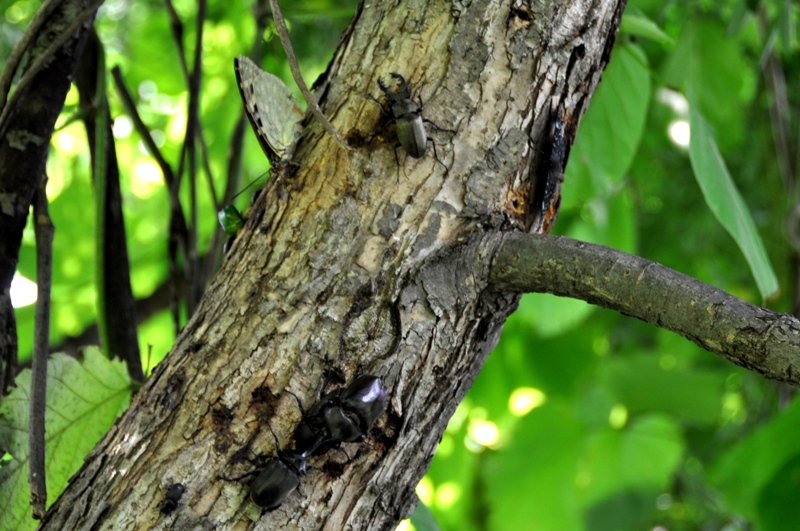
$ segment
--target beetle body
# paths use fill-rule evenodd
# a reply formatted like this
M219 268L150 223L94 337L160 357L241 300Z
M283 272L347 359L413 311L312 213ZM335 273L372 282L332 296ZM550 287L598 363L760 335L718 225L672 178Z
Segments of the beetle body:
M270 460L265 467L252 482L250 493L251 499L257 505L268 511L274 510L283 503L287 496L299 486L301 470L298 469L294 459L290 458L279 457ZM303 461L303 472L306 465Z
M235 206L231 205L227 205L218 212L218 220L225 233L229 236L235 236L240 228L244 225L244 218Z
M396 132L400 143L404 150L411 156L415 158L420 158L424 156L427 146L427 134L420 111L411 100L403 100L392 104L391 108L396 121Z
M345 390L342 395L342 404L344 408L354 412L359 416L364 432L368 431L385 409L388 399L388 390L380 378L368 375L362 375L354 380Z
M395 119L397 136L402 147L409 155L415 158L421 158L426 151L428 139L421 114L423 106L414 103L411 97L411 92L405 80L400 74L390 73L391 77L397 80L399 90L392 92L379 78L378 85L386 97L392 114Z
M354 442L365 436L373 424L385 409L388 398L388 390L379 377L368 375L362 375L354 380L348 387L336 390L324 396L305 417L295 432L295 449L311 455L321 454L343 442Z
M324 410L324 424L326 427L331 441L350 442L358 440L362 435L361 427L357 416L339 407L329 407Z
M307 461L309 457L321 454L343 442L352 442L362 438L385 409L388 398L388 390L379 377L363 375L354 380L348 387L328 393L306 414L296 430L294 450L285 452L279 451L277 456L269 459L253 481L250 488L250 497L255 504L268 511L276 510L300 484L300 476L307 473ZM281 446L276 436L276 447Z
M180 483L175 483L168 488L164 498L159 505L160 512L163 514L168 514L174 511L177 507L179 501L185 491L185 486Z
M303 451L279 452L277 458L271 458L266 465L253 481L250 491L251 500L257 505L268 511L276 509L300 484L300 476L307 473L307 458L314 454L322 440L319 440Z

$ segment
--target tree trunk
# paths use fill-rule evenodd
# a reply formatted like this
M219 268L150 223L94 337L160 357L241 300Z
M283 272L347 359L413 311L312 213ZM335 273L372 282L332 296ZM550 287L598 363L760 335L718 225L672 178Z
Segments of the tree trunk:
M551 126L557 109L574 132L609 58L625 2L537 4L508 0L451 2L410 0L361 3L317 93L327 115L353 148L347 153L313 121L307 126L292 167L268 183L204 299L167 357L136 396L129 410L99 444L48 514L42 527L56 529L212 528L391 529L417 504L414 489L427 468L445 426L498 339L504 321L517 305L518 294L487 291L488 264L503 231L529 231L543 215L534 206L536 177L552 173ZM365 440L311 459L311 470L277 511L263 514L247 497L249 484L227 480L254 469L241 454L275 455L272 427L282 449L291 448L293 431L303 415L294 394L308 411L324 392L344 385L363 373L380 376L389 388L389 406ZM396 163L394 131L370 96L383 100L376 81L390 82L389 72L399 72L425 107L424 116L451 133L426 126L436 147L417 160L398 149ZM175 511L165 516L157 509L169 485L181 481L187 489Z

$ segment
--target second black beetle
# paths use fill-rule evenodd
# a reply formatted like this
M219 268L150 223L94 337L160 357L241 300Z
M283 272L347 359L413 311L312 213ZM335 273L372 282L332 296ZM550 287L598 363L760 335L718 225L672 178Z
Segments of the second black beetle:
M278 452L277 457L270 458L251 484L250 493L251 500L257 505L268 511L276 509L300 484L300 476L307 473L307 459L318 450L318 446L324 441L320 441L311 445L303 451ZM276 436L276 446L279 444Z
M385 409L388 398L388 390L379 377L364 375L357 378L347 387L325 395L304 418L295 433L295 447L294 451L278 452L277 457L270 458L251 483L250 496L255 504L268 511L276 510L300 484L300 477L307 473L307 461L309 457L323 453L341 442L350 442L362 438ZM279 442L275 436L277 448Z
M268 511L272 511L282 504L286 497L300 485L300 475L306 473L306 461L308 454L288 453L269 460L266 465L256 477L251 485L250 494L252 502Z
M334 390L320 399L304 418L295 433L295 448L311 455L324 452L342 442L352 442L361 439L385 410L388 399L388 390L379 377L367 375L357 377L347 388Z

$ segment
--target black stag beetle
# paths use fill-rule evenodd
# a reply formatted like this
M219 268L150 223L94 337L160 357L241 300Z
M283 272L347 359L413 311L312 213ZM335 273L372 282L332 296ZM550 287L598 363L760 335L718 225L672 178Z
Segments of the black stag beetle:
M424 106L420 98L419 106L413 101L410 88L404 78L400 74L393 72L389 75L397 81L398 90L393 91L379 78L377 82L387 100L391 114L395 120L397 137L403 149L411 156L415 158L420 158L424 156L429 139L423 122L428 122L438 129L456 134L456 131L443 129L427 119L423 119L422 114ZM447 168L438 157L436 149L436 144L431 138L430 141L434 148L434 155L438 163ZM381 107L382 112L388 114L381 103L373 97L369 97ZM395 152L396 159L399 167L399 161Z
M251 484L250 497L255 504L267 511L271 511L279 507L292 492L299 487L301 476L308 472L307 460L312 456L321 454L342 442L356 441L365 434L385 409L388 398L388 390L379 377L365 375L358 378L346 388L337 390L324 396L304 418L295 433L295 449L291 451L278 451L277 456L268 459ZM237 478L229 478L234 481L256 474L251 472ZM277 437L270 426L277 448L281 447Z
M318 403L306 414L295 432L295 449L309 456L323 453L343 442L353 442L361 439L385 410L388 399L388 390L379 377L368 375L361 375L345 388L336 390L322 397Z
M307 459L317 448L313 445L305 451L300 453L295 451L289 452L279 452L277 458L271 458L258 474L251 485L250 494L251 499L256 505L270 512L280 506L283 502L300 484L300 476L307 473Z
M250 487L250 498L258 506L268 511L272 511L281 505L292 492L299 487L301 475L305 475L308 471L307 460L317 449L318 445L313 444L304 451L278 451L276 456L269 457L259 471L250 472L235 478L222 478L231 481L237 481L250 476L256 475ZM269 425L270 431L275 439L277 449L280 445L277 437Z

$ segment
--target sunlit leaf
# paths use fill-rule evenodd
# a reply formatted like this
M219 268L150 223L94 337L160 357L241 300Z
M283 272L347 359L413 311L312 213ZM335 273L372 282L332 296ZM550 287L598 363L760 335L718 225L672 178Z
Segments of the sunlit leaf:
M665 369L658 358L649 354L640 356L619 358L609 360L600 369L601 378L607 389L621 402L633 412L646 411L657 411L681 416L686 424L714 426L719 419L726 375L706 370L679 367Z
M486 487L483 492L490 508L488 529L498 530L523 529L541 531L553 530L557 531L582 529L580 506L574 486L578 462L582 449L582 427L563 405L556 406L551 403L532 412L521 421L519 430L512 443L501 453L492 458L487 467Z
M433 515L428 507L424 503L420 501L411 516L410 519L416 531L441 531Z
M569 209L598 194L604 194L621 181L628 170L641 140L651 96L650 79L646 57L638 46L630 44L622 44L615 48L612 59L603 75L603 80L593 98L588 110L582 119L576 142L571 151L565 175L562 209Z
M49 506L64 489L70 476L78 470L87 454L108 430L118 416L127 406L131 397L132 387L124 363L107 359L95 348L86 348L82 362L62 354L53 354L48 362L47 396L45 426L45 463ZM17 387L0 404L0 447L8 451L13 459L4 462L0 468L0 510L4 530L36 528L36 521L32 520L28 484L28 417L31 375L30 370L24 370L17 378Z
M621 22L620 33L646 38L663 45L669 45L674 43L674 40L665 33L656 23L650 20L642 11L629 6L626 10Z
M739 39L732 38L721 24L698 18L687 22L674 49L663 67L663 78L668 85L680 89L695 87L699 90L696 95L698 104L703 113L718 130L721 136L718 140L723 146L734 146L746 132L740 109L742 104L753 93L744 89L754 84L753 71L745 66L741 43Z
M762 297L766 299L778 290L778 282L760 236L757 231L749 211L734 183L729 173L715 141L713 131L699 110L692 94L689 93L691 131L690 156L695 176L711 211L736 242L747 260Z
M679 428L674 421L663 416L648 415L636 420L621 430L607 428L596 433L587 440L586 453L581 461L582 465L577 482L584 492L586 508L585 519L587 529L595 531L603 530L644 528L649 520L655 499L660 491L667 487L682 457L684 446Z

